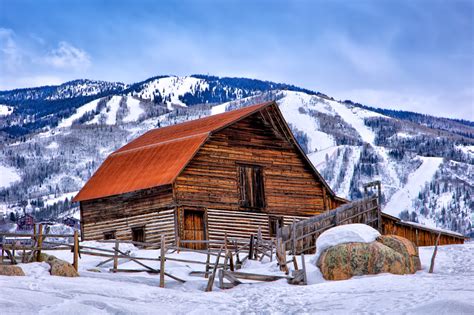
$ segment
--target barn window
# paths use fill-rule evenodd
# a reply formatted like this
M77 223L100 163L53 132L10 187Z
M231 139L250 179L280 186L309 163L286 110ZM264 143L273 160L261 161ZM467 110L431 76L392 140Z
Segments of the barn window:
M264 199L264 188L263 169L261 166L251 165L239 165L240 195L240 205L244 207L256 209L264 208L265 204Z
M273 237L277 235L277 229L283 227L283 217L279 216L270 216L269 219L269 233L270 237Z
M132 241L139 242L145 242L145 234L144 227L135 227L133 228L132 229Z
M104 239L104 240L108 240L115 239L116 237L116 232L114 231L108 231L103 233Z

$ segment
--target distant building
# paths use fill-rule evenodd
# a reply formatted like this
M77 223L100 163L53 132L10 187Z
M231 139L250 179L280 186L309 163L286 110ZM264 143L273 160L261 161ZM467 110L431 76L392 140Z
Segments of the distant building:
M72 217L67 217L62 220L62 222L63 224L68 226L74 229L79 229L80 227L80 220L77 219Z
M29 214L25 214L17 219L17 223L19 231L20 230L31 230L34 228L35 222L34 217Z

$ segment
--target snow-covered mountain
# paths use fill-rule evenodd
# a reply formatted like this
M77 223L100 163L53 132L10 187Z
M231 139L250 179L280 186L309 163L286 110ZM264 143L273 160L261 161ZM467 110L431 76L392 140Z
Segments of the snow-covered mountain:
M131 85L78 80L75 88L45 87L50 92L40 92L41 88L0 92L0 104L10 108L7 115L0 115L0 131L3 137L0 158L1 180L0 187L0 208L5 212L31 211L39 218L57 217L76 206L69 201L110 152L150 129L177 123L268 100L276 100L296 137L310 158L338 195L353 199L362 197L362 184L379 178L383 184L384 211L402 218L450 229L466 234L471 233L474 216L474 122L433 117L414 113L376 109L345 101L337 101L323 94L284 84L247 79L195 75L187 77L165 76L156 77ZM43 107L34 112L35 104L40 100ZM59 101L61 109L55 112Z

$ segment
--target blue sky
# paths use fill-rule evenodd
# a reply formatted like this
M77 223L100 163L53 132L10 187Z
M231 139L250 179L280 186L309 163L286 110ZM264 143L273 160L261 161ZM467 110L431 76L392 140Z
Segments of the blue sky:
M293 84L325 93L338 99L351 99L365 104L474 120L474 1L451 0L369 1L360 0L332 1L107 1L94 0L68 1L12 1L0 0L0 90L59 83L78 78L102 79L130 83L163 74L187 75L197 73L227 76L249 77Z

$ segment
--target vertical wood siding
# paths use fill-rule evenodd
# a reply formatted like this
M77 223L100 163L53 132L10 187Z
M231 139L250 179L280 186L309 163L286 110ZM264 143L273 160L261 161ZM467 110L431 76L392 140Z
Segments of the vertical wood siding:
M323 185L316 176L311 168L292 143L283 135L283 131L279 130L264 120L259 112L212 135L176 180L175 185L176 200L178 204L184 206L188 205L235 211L250 210L240 206L238 163L263 166L265 206L262 212L267 213L305 216L319 214L340 204L323 190Z

